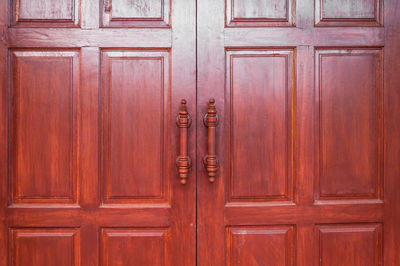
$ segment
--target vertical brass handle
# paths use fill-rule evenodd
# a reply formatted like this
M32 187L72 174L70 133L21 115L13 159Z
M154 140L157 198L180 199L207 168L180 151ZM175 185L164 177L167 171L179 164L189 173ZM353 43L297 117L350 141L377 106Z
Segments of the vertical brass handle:
M203 158L204 165L208 174L208 178L211 183L215 182L216 175L217 169L218 171L219 163L216 154L216 127L218 123L218 119L217 112L215 105L215 100L210 98L207 113L204 117L204 124L208 129L208 139L207 146L208 154Z
M180 144L179 151L179 155L176 160L176 163L178 170L181 185L182 184L186 184L189 171L191 167L191 160L188 154L188 129L191 124L191 118L187 110L186 101L185 99L182 99L179 113L176 119L176 123L179 129L179 140Z

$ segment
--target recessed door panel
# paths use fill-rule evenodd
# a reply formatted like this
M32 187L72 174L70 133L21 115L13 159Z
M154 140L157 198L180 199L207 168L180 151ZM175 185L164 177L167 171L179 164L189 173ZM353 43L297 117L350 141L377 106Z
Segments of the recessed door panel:
M227 87L226 92L227 100L230 104L229 128L230 144L230 199L235 200L259 200L263 201L280 200L290 200L293 194L292 173L293 160L292 153L293 136L292 131L293 111L293 51L265 50L249 50L245 51L233 50L227 52Z
M78 161L78 123L77 118L79 106L78 95L79 91L79 51L12 50L10 55L12 75L10 94L10 127L9 142L11 199L13 203L76 203L78 199L77 183L78 179L77 165Z
M103 198L104 202L121 202L147 200L166 201L168 182L168 169L165 160L168 156L166 150L169 146L166 142L170 128L169 124L170 96L169 52L165 51L142 52L138 51L111 51L103 50L102 55L102 94L101 98L102 118L102 144L101 148L102 160L102 174Z

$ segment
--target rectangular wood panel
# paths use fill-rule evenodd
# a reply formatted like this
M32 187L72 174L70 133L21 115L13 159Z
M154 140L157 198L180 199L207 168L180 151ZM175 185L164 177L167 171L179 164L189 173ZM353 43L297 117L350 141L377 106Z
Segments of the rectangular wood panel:
M294 26L295 22L296 0L226 0L226 26L231 27L265 27L288 26Z
M103 228L101 231L101 266L123 266L162 265L166 265L168 260L168 249L169 233L168 229L159 229L155 228L151 229L110 228Z
M344 199L349 198L380 198L382 193L383 148L382 85L382 77L381 50L373 49L321 50L316 50L316 81L318 92L319 127L317 127L319 139L319 164L318 168L319 174L316 184L316 197L321 199L338 198Z
M56 1L52 0L10 0L11 8L11 26L24 27L75 27L79 25L80 19L80 0L60 0Z
M170 0L134 0L136 1L128 0L101 0L102 8L101 6L102 24L105 27L169 27L170 23L170 10L171 6Z
M318 225L315 229L316 236L318 245L316 251L316 265L326 266L349 265L377 266L382 264L382 228L381 224L333 224L331 225Z
M316 26L381 26L383 23L383 0L315 0L315 22Z
M166 201L169 171L167 169L167 137L169 130L168 124L170 116L170 94L169 51L103 50L101 62L102 75L101 102L102 124L102 143L101 148L103 201L109 203L116 203L146 201Z
M292 199L293 193L293 148L293 97L294 93L293 74L293 50L228 50L227 55L227 100L230 104L230 157L231 163L230 186L230 200L254 200L263 201Z
M80 266L80 233L79 229L69 228L16 228L14 229L10 229L10 245L9 249L10 253L10 265L16 266L39 265L75 266Z
M227 265L238 266L255 266L259 265L280 266L291 266L295 265L295 252L296 248L295 235L295 227L290 225L272 225L270 226L258 226L236 227L231 227L227 228Z
M15 203L73 203L78 201L77 181L78 173L77 169L78 159L78 124L77 119L79 107L78 97L79 81L79 52L71 50L11 50L11 77L10 100L9 166L11 200Z

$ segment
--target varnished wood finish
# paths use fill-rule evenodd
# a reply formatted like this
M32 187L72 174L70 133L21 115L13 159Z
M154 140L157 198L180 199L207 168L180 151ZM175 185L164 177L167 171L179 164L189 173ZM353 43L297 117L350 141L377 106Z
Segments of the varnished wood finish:
M207 151L207 133L198 131L198 205L198 265L384 265L397 265L400 260L399 230L400 214L398 206L400 133L396 119L399 115L399 57L397 52L400 35L397 29L400 25L398 1L353 0L349 1L323 0L273 1L206 0L198 2L197 36L198 47L198 129L202 115L207 111L206 99L214 98L218 104L219 123L216 138L220 168L215 183L211 184L206 180L207 172L200 167L202 163L199 157Z
M191 159L188 155L188 142L187 144L188 136L188 129L192 123L191 118L187 111L186 100L182 99L181 101L181 105L178 116L177 115L176 122L179 129L179 156L177 157L176 164L178 168L178 171L181 184L186 184L189 171L191 167Z
M195 1L179 0L132 1L66 0L0 0L0 135L0 265L176 265L195 265L196 253L196 172L188 172L188 182L184 187L180 184L175 163L179 150L179 132L175 119L182 98L188 99L187 111L195 114L196 62L195 24L196 14ZM196 117L188 131L188 156L195 157ZM107 2L111 5L106 11L103 2Z
M204 120L204 125L208 128L207 131L208 132L207 137L208 138L207 145L207 153L203 159L204 165L208 174L208 178L211 183L215 182L216 177L219 163L216 152L216 128L218 124L218 119L217 112L215 104L215 101L212 97L209 101L207 113L204 117L203 122Z
M400 260L400 122L400 54L400 1L394 0L200 0L172 0L0 0L0 196L0 265L197 265L336 265L398 265ZM185 185L181 185L175 158L179 157L180 134L175 119L180 109L180 99L187 99L187 112L193 115L193 124L187 130L187 155L194 160ZM218 127L212 132L215 142L209 142L203 119L208 110L210 97L214 99L218 114ZM219 161L217 177L211 185L208 171L204 167L203 156L208 153L209 143Z

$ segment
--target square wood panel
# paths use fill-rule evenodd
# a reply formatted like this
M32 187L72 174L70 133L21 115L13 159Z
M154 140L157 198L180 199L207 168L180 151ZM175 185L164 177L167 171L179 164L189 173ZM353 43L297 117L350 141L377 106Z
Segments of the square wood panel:
M11 7L10 22L10 26L21 27L75 27L79 26L80 20L80 0L60 0L56 1L52 0L11 0L10 3Z
M294 26L295 24L296 0L226 0L226 27L283 27Z
M356 27L369 26L383 26L383 0L315 0L315 26L352 26Z
M10 229L10 245L9 249L10 253L10 265L14 266L43 265L72 266L80 266L80 233L79 229L71 228L17 228L15 229Z
M259 265L280 266L295 266L295 252L296 248L295 237L295 227L291 225L272 225L270 226L254 226L232 227L227 228L227 265L236 266L255 266Z
M170 27L170 20L171 0L101 0L101 22L103 27Z
M315 255L316 265L325 266L350 265L377 266L382 265L382 224L333 224L331 225L318 225L315 229L317 247Z
M131 266L154 265L165 265L168 260L169 233L168 229L160 229L156 228L150 229L120 228L103 228L101 231L101 266Z

